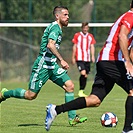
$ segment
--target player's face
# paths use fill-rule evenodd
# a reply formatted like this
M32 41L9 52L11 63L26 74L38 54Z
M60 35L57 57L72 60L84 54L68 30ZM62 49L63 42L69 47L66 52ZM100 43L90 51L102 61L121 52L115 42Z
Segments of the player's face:
M82 26L82 30L83 34L86 34L87 33L89 29L88 25L87 25L83 27Z
M60 24L63 26L67 26L68 24L69 17L69 13L68 10L64 9L63 9L60 14L59 17Z

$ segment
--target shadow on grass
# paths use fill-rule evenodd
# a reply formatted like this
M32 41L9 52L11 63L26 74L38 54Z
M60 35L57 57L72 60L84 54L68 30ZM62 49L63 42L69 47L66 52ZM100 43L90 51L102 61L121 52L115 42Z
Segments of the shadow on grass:
M33 127L31 126L36 127L40 127L38 126L42 127L40 126L46 126L43 124L19 124L18 127L31 127L29 126ZM52 124L51 128L52 127L61 127L65 125L63 124ZM65 127L79 128L76 126L73 126L67 125ZM80 128L82 127L78 127Z
M42 124L19 124L18 127L27 126L45 126ZM57 124L52 124L52 126L63 126L65 125ZM69 127L69 126L68 125L68 127Z
M18 127L27 126L45 126L42 124L22 124L18 125Z

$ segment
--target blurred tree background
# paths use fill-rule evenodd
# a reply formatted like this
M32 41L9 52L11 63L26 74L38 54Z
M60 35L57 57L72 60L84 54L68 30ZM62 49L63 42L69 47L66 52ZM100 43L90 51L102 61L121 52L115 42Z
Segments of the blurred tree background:
M87 21L91 23L112 23L123 13L129 10L131 0L93 0L94 4L92 8L88 6L89 0L0 0L0 23L50 23L54 21L54 18L52 12L54 7L58 5L63 5L68 7L70 16L69 23L80 23L84 21ZM29 76L32 65L39 51L39 47L42 35L46 27L27 27L29 28L23 27L0 27L0 50L1 56L0 60L1 66L0 64L1 78L3 80L15 79L22 80L28 80ZM63 30L63 37L60 51L62 55L67 61L71 64L72 41L73 35L82 29L79 27L64 27ZM90 27L89 31L94 35L97 42L96 46L96 58L100 48L101 48L104 42L108 35L109 27ZM69 72L72 79L77 80L78 71L76 71L75 66L71 66ZM95 71L95 67L96 66L92 65L92 71L90 79L93 79Z

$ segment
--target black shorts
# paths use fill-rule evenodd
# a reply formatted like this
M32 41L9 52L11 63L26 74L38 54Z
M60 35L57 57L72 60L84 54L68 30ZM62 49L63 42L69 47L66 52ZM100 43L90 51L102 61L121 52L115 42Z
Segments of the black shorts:
M81 61L77 61L77 66L79 71L81 72L82 70L86 70L86 74L89 74L90 70L90 62Z
M129 92L132 88L132 79L127 79L126 72L127 72L125 67L124 62L120 61L101 61L96 64L97 72L95 78L94 83L92 87L92 91L91 94L93 94L99 97L100 100L102 101L112 89L115 83L121 87L128 93L129 93Z

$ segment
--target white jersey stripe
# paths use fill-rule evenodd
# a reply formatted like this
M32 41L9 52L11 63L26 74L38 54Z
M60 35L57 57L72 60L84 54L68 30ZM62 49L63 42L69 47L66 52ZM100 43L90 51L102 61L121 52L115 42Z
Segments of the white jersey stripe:
M129 11L120 16L117 20L113 25L110 30L110 32L105 44L104 45L98 56L97 61L105 60L109 61L107 60L116 60L123 61L123 55L119 45L118 36L120 31L121 25L125 25L127 28L128 29L130 30L129 39L130 39L129 42L130 43L132 42L130 42L133 37L133 21L132 16L133 18L133 12ZM131 44L127 44L129 45Z
M103 51L102 60L109 60L109 54L113 44L112 45L112 41L116 33L118 26L119 23L122 17L123 16L121 16L112 27L110 33L110 35L108 37L106 43L107 41L107 43ZM119 53L119 59L120 57L121 53L120 55Z
M44 53L38 64L38 67L36 71L38 71L34 74L31 84L31 88L29 88L34 90L35 89L35 85L36 79L38 75L38 74L42 67L44 62L44 57L46 53L45 51Z
M84 35L82 32L79 32L75 34L73 40L72 38L72 42L76 45L76 61L88 61L86 62L90 61L90 45L94 45L96 42L92 34L88 33Z

